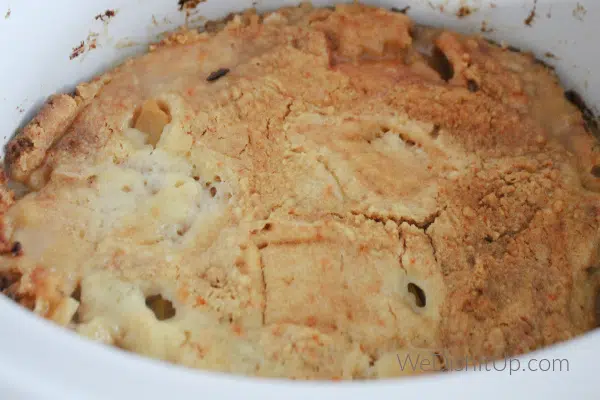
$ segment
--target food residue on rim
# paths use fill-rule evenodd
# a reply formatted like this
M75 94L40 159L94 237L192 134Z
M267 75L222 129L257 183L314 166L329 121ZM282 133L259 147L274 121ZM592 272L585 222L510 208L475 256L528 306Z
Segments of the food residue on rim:
M528 16L524 21L525 25L531 27L533 22L537 15L536 16L537 6L537 0L534 0L534 2L533 7Z
M99 14L95 16L95 20L101 20L102 22L106 22L112 18L116 15L116 12L117 11L108 9L103 13Z
M583 98L577 91L573 90L567 90L564 94L566 99L568 100L579 109L583 116L584 121L586 130L598 138L599 132L599 121L595 114L587 104Z
M456 17L460 18L464 18L470 16L481 9L477 7L465 4L466 0L460 0L461 5L458 9L454 9L453 7L449 7L448 0L447 0L442 4L435 4L430 1L426 1L429 7L434 10L438 10L442 13L446 13L445 12L448 7L448 12L452 12ZM493 3L489 6L494 9L497 6ZM403 10L407 10L411 7L407 7Z
M459 18L463 18L468 16L472 14L475 10L468 6L461 6L458 10L456 14L457 17Z
M116 45L115 43L115 48L119 49L123 49L135 47L144 45L142 44L144 43L138 42L128 37L126 37L117 41Z
M4 17L6 19L10 18L11 14L12 13L10 8L9 8L6 13Z
M437 5L437 6L430 1L427 2L430 8L434 10L438 9L442 12L444 12L444 6L443 4Z
M484 19L481 23L480 31L483 33L489 33L494 32L494 29L489 27L488 22L485 20Z
M178 0L178 6L180 11L186 10L193 9L199 4L204 2L207 0Z
M547 58L553 59L557 59L558 61L559 57L558 57L553 53L549 51L545 53L544 52L544 56Z
M581 21L583 21L585 16L587 15L587 9L582 5L578 2L577 5L573 11L573 17Z
M169 25L173 23L167 16L162 17L162 19L160 20L153 14L151 20L152 18L152 26L157 27L161 26L161 24L165 25Z
M400 13L405 14L409 11L411 7L410 6L406 6L402 8L391 7L391 11Z
M87 45L88 51L91 50L96 49L97 47L97 37L98 35L94 33L92 33L88 36L87 41Z
M84 41L81 41L79 45L73 48L70 56L69 59L72 60L78 57L85 52L85 45Z
M85 41L81 41L79 45L73 48L71 53L68 59L72 60L80 56L87 51L95 50L98 46L97 41L99 34L91 31Z

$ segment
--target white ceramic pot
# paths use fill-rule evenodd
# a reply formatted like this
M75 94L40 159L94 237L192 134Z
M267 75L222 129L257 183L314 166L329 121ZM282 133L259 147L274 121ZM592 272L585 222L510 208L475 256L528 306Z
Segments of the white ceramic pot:
M462 372L411 379L388 381L339 383L271 381L189 370L150 360L92 343L35 316L0 297L0 399L109 399L232 398L305 398L311 396L350 399L368 397L374 399L398 397L417 398L474 398L503 399L509 396L520 398L598 398L597 356L600 352L600 332L591 333L584 337L522 358L517 372L507 366L503 371ZM156 39L156 35L184 23L186 15L178 10L177 0L103 0L85 1L63 0L0 0L0 140L7 141L19 127L32 117L48 95L60 91L69 91L79 82L89 78L129 56L144 49L144 44ZM595 0L373 0L366 2L388 7L403 8L410 4L409 15L419 22L466 31L480 31L484 22L490 38L535 52L538 57L556 67L567 89L576 89L596 112L594 105L600 104L600 58L596 44L600 31L600 2ZM208 0L197 7L187 20L198 23L201 16L211 19L254 6L262 10L298 3L294 0ZM542 372L547 360L567 360L569 369ZM460 19L456 17L457 10L465 5L475 9L470 16ZM73 50L83 42L85 52L71 60ZM538 371L522 371L533 358ZM106 10L114 10L117 14L104 23ZM535 16L528 27L524 22L535 8ZM318 0L315 4L328 4L332 1Z

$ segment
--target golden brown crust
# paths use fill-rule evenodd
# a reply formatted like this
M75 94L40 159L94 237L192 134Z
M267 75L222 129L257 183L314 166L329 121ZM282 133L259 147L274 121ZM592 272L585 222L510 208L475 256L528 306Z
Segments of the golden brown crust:
M19 253L19 249L14 249L15 244L10 241L10 232L4 221L4 215L15 202L15 195L13 191L8 188L8 180L4 171L0 168L0 254L5 254L11 252Z
M576 336L594 327L594 298L599 288L600 217L596 153L579 112L565 100L555 75L524 54L509 52L477 38L415 27L405 15L357 5L317 10L305 5L259 16L252 12L230 17L204 32L177 31L143 55L90 83L79 86L74 97L60 95L11 143L11 175L36 189L12 205L12 196L2 193L6 243L20 243L19 256L0 257L0 288L40 314L91 338L146 355L194 367L256 375L308 379L358 379L405 375L396 358L409 355L433 356L435 350L451 357L496 357L519 354ZM445 67L422 47L435 47L450 63Z
M32 173L44 163L47 154L51 147L60 140L83 107L94 98L104 84L110 81L110 75L106 74L88 83L84 83L77 86L74 96L63 94L52 95L33 120L7 144L5 161L10 178L18 182L25 183L35 188L40 188L46 182L47 174L43 173L43 178L41 183L38 178L30 179Z
M75 116L78 110L77 103L70 95L55 95L50 98L36 117L8 144L6 152L6 160L11 178L22 182L35 169L40 166L47 151L50 147L64 132Z

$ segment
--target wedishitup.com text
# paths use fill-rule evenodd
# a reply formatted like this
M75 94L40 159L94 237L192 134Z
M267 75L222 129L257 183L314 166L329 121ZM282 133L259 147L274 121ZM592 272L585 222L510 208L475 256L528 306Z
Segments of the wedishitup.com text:
M398 362L401 370L405 372L417 373L439 371L469 371L506 372L510 375L520 372L568 372L570 368L568 359L562 359L532 358L528 360L521 360L514 358L509 358L489 360L479 358L477 359L468 357L454 358L446 355L442 352L430 352L432 353L407 354L403 355L397 354Z

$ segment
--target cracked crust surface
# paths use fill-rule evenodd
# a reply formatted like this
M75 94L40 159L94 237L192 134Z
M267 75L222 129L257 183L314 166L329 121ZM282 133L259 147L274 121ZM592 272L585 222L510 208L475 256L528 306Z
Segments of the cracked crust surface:
M32 191L15 202L9 190L0 192L2 202L0 291L36 312L90 338L148 356L193 367L254 375L303 379L357 379L401 376L415 371L402 370L397 360L408 355L433 358L436 351L451 357L491 358L519 354L571 338L595 327L594 300L600 285L600 178L592 173L600 161L597 142L586 129L581 112L566 100L555 75L526 54L511 52L476 38L414 26L407 16L380 9L354 5L330 9L290 8L259 16L250 12L232 17L208 32L177 31L142 56L77 89L75 96L57 95L7 147L8 172L13 179L28 184Z

